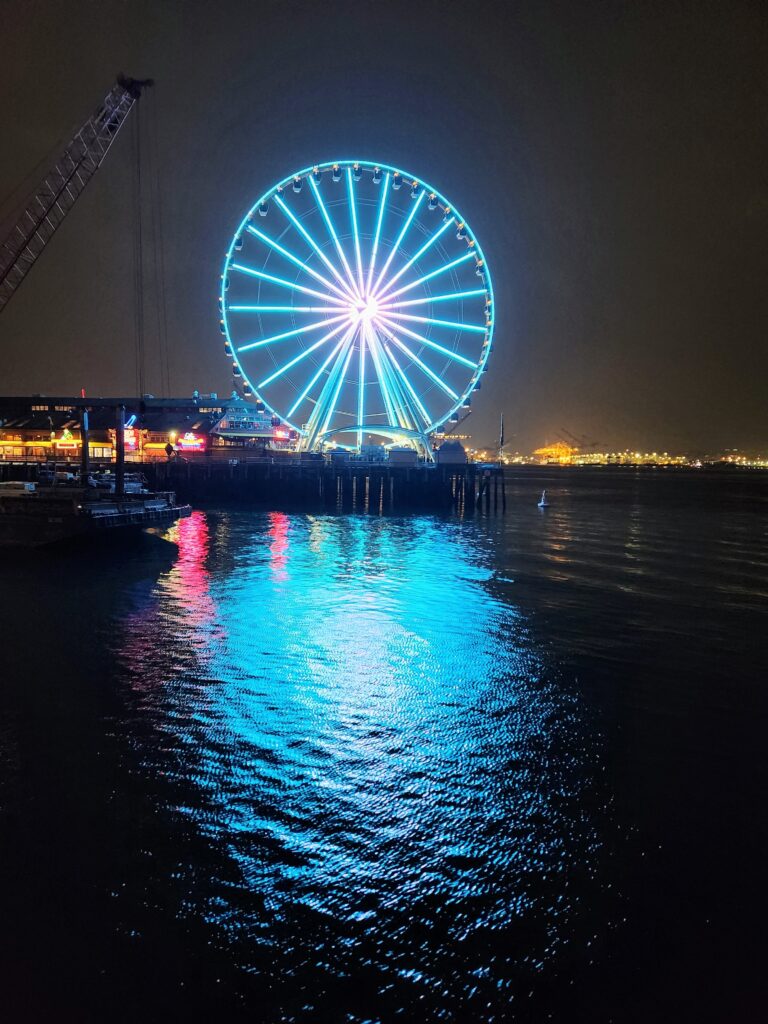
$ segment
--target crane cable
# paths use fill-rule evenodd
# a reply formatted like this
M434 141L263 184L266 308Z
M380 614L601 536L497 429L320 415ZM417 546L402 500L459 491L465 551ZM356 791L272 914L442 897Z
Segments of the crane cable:
M153 97L150 107L149 146L149 167L151 198L150 208L151 218L154 266L155 309L157 322L158 353L160 368L161 394L165 397L170 397L170 370L168 340L168 327L165 258L159 141L157 107Z
M134 211L134 320L135 342L135 368L137 393L140 398L144 396L144 296L143 233L141 135L140 103L136 103L133 123L134 165L133 199Z

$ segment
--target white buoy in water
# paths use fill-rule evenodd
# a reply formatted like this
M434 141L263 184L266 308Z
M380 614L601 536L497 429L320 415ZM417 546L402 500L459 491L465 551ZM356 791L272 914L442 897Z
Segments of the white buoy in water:
M549 502L546 495L546 490L543 490L541 497L538 503L538 508L543 509L549 507Z

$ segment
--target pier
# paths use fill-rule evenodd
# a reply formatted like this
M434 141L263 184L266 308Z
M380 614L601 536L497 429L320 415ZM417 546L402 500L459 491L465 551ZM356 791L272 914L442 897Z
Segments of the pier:
M456 465L401 465L320 458L298 459L211 460L154 462L142 468L153 488L175 490L184 501L244 501L294 507L314 507L354 511L405 511L411 509L459 509L464 512L480 507L499 509L507 506L503 474L499 468L484 468L471 463Z
M151 491L175 491L180 501L194 503L243 502L280 508L297 508L363 512L406 512L410 510L456 510L466 515L477 509L500 511L507 507L503 469L470 463L455 465L405 465L332 460L321 458L292 459L264 457L239 459L204 458L193 460L174 459L130 464L131 471L143 473ZM0 462L0 480L36 481L44 465L51 473L52 463L26 462ZM77 464L63 462L54 464L59 471L78 470ZM114 464L107 464L100 468L114 468Z
M392 512L458 509L463 515L479 508L498 511L507 507L503 470L499 465L466 462L460 445L455 452L438 452L435 463L417 459L416 452L399 451L370 458L353 451L299 452L269 448L275 428L269 425L269 437L247 437L241 443L216 434L216 425L235 409L242 416L243 400L218 401L209 396L183 400L30 396L0 399L0 480L36 481L59 470L86 480L92 471L114 470L118 493L122 491L126 472L143 474L151 491L174 490L182 502L245 502L278 508Z

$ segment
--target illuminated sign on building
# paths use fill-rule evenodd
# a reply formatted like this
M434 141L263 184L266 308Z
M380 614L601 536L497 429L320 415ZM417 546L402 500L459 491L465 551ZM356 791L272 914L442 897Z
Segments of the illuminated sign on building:
M179 438L177 442L178 446L186 450L201 450L205 448L206 441L205 437L201 437L191 432L187 432Z

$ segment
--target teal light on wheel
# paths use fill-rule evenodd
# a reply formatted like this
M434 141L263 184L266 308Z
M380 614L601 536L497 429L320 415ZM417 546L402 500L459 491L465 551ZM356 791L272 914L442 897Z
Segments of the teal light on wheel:
M468 405L487 361L493 334L493 292L485 258L471 229L452 204L424 180L392 166L364 161L336 161L317 165L289 175L257 199L234 235L224 263L220 305L227 352L239 381L276 416L298 433L303 450L319 449L327 438L358 450L369 435L408 441L426 437Z

